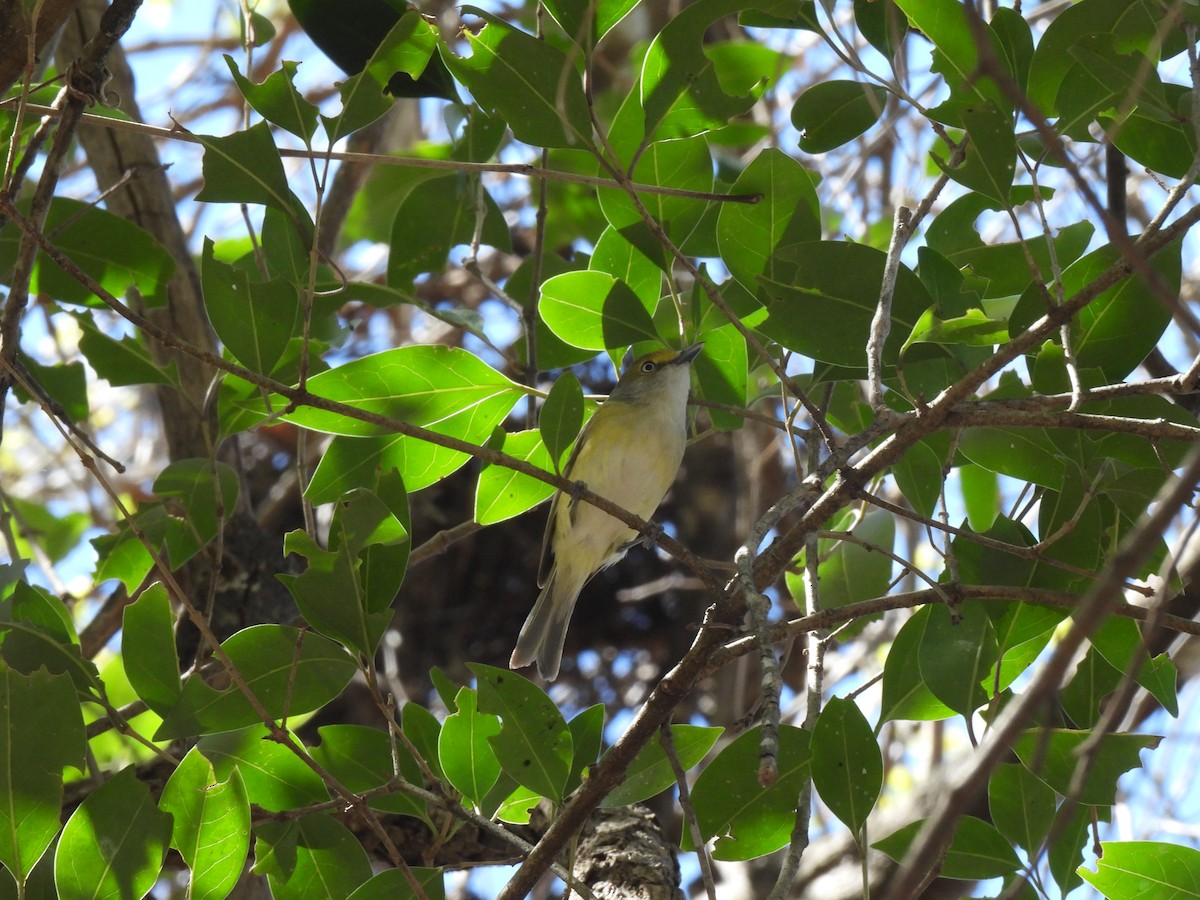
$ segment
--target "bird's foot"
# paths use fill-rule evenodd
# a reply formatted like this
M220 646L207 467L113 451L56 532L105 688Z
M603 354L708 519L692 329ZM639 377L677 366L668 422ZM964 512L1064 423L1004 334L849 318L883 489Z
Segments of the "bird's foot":
M650 521L646 529L636 538L631 543L633 544L640 543L648 549L652 548L662 536L664 532L662 525L654 521Z

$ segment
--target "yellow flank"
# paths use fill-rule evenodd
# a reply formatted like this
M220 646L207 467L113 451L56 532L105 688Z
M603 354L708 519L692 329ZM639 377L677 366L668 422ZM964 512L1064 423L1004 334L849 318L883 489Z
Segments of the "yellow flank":
M650 519L675 479L686 445L686 410L690 381L690 364L704 344L695 344L682 351L660 350L638 358L630 365L609 397L587 423L564 470L564 477L584 484L590 490L643 519ZM543 589L521 631L509 665L515 669L536 662L541 676L550 681L558 675L567 625L580 591L596 572L620 560L638 535L622 522L586 502L556 493L547 525L539 583Z

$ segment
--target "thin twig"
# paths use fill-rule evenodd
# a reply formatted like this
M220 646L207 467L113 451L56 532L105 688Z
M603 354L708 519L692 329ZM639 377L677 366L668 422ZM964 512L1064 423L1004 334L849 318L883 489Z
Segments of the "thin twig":
M315 156L343 163L385 165L466 173L475 172L490 172L597 187L615 187L611 179L556 170L525 163L480 163L344 151L307 150L295 148L278 148L281 157L307 159ZM87 124L119 130L132 131L160 139L199 143L198 137L179 125L168 128L126 120L84 113L80 121ZM762 200L759 194L725 194L717 192L700 192L683 189L637 183L632 186L641 193L717 202L753 204ZM37 114L57 117L61 113L53 107L29 102L25 108ZM18 98L0 101L0 110L15 109Z
M887 409L883 397L883 360L884 348L890 331L892 302L900 266L900 257L910 235L911 210L900 204L895 211L892 233L888 248L879 296L871 323L867 347L868 381L868 402L877 415Z
M712 865L691 800L686 774L678 757L669 723L664 722L659 731L660 743L671 766L675 778L680 806L697 856L707 897L711 900L717 900L716 884Z

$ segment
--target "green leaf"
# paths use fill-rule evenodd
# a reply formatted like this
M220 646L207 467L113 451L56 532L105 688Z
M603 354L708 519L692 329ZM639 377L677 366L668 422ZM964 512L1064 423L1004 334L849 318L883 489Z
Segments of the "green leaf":
M1090 647L1075 669L1070 681L1060 692L1060 701L1066 714L1074 725L1081 729L1092 728L1100 719L1102 701L1118 687L1122 679L1122 673L1107 662L1095 647Z
M998 673L993 671L991 678L986 681L984 687L993 693L1004 690L1032 665L1051 640L1057 627L1065 617L1064 612L1027 603L988 603L988 612L993 622L999 656Z
M1047 115L1054 113L1054 100L1062 80L1075 61L1072 49L1085 35L1107 32L1118 36L1122 48L1146 51L1156 39L1158 29L1165 16L1164 4L1153 0L1084 0L1064 9L1051 21L1038 43L1031 64L1028 89L1029 99Z
M153 491L161 497L168 515L163 525L161 537L172 567L177 568L197 553L214 538L227 517L235 510L239 492L239 477L228 464L209 459L185 459L171 463L159 473L153 484ZM148 536L157 534L147 529Z
M1080 748L1095 736L1089 731L1073 731L1062 729L1041 729L1024 732L1016 741L1013 748L1021 762L1060 795L1067 796L1078 763L1084 758L1079 755ZM1140 765L1140 750L1156 748L1161 740L1159 736L1139 734L1106 734L1086 757L1091 767L1088 775L1076 798L1078 802L1089 805L1110 805L1114 802L1117 778Z
M602 802L603 807L611 807L640 803L657 795L676 783L674 770L660 741L651 740L641 749L631 763L623 780ZM724 728L687 725L670 725L677 760L685 772L697 765L711 749L723 732Z
M549 498L554 492L553 486L532 477L497 464L485 463L480 473L475 500L475 520L481 525L493 524L511 518L524 512ZM496 449L548 471L553 463L543 443L541 431L529 431L503 433L502 442L490 444Z
M338 645L320 636L281 625L261 625L243 629L222 643L222 647L268 714L275 718L300 715L321 707L340 693L356 671L353 659ZM168 712L153 739L166 740L207 732L232 730L258 723L262 719L239 689L232 684L218 691L194 675L185 682L179 703Z
M280 69L270 74L261 84L257 84L242 76L231 55L225 54L224 58L241 93L255 110L265 119L299 137L309 144L317 126L319 109L302 97L294 85L295 73L299 63L291 61L281 61Z
M1080 368L1097 368L1106 380L1119 381L1135 368L1156 345L1170 319L1170 313L1140 275L1134 274L1122 280L1102 293L1080 312L1072 329L1076 360ZM1063 272L1063 290L1068 299L1089 284L1120 257L1120 252L1111 245L1106 245L1080 259ZM1180 282L1180 246L1174 243L1152 259L1149 265L1170 290L1177 290ZM1011 329L1024 329L1045 312L1044 303L1032 288L1025 293L1012 316Z
M123 336L119 341L101 332L89 314L78 314L75 318L83 333L78 347L98 376L106 380L115 387L137 384L166 384L175 383L177 379L174 362L162 368L153 360L140 334Z
M137 695L152 709L160 712L169 709L178 699L182 690L174 634L175 619L166 589L161 583L155 583L146 589L136 601L124 610L122 634L122 657L126 674Z
M72 362L42 365L19 349L17 360L31 380L42 388L48 396L62 407L68 419L73 422L86 422L89 417L86 373L81 362ZM20 384L14 384L14 393L20 402L30 402L34 397Z
M496 808L493 817L507 823L517 825L529 825L532 818L532 811L542 800L541 794L519 785L505 796ZM503 773L497 787L509 786L515 782Z
M907 18L897 8L893 0L854 0L854 17L859 30L871 45L890 61L894 60L898 51L902 46L908 30Z
M414 80L425 74L431 58L437 47L438 31L423 17L418 9L409 6L375 49L363 70L397 96L411 96L407 92L397 91L396 73L404 73ZM452 93L447 99L455 99Z
M1108 539L1106 533L1109 526L1105 512L1109 500L1093 496L1091 476L1070 466L1059 490L1044 492L1038 515L1038 532L1045 538L1053 537L1046 548L1045 555L1051 559L1064 561L1089 572L1096 571L1102 567ZM1090 580L1086 575L1077 576L1041 563L1035 570L1030 582L1041 586L1083 591Z
M1078 872L1088 884L1110 898L1153 897L1157 900L1173 900L1200 896L1200 851L1192 847L1153 841L1102 842L1102 851L1097 860L1095 873L1080 866Z
M630 287L648 311L653 311L658 303L662 288L663 272L659 265L630 242L616 229L610 226L605 228L594 248L588 266L589 270L606 272Z
M392 248L388 264L388 285L400 289L411 289L414 278L423 273L444 270L449 252L454 246L471 243L476 232L477 218L483 218L479 231L481 243L507 250L511 247L510 231L496 202L486 190L480 190L474 180L452 175L422 181L414 186L399 204L393 224L389 243Z
M600 0L587 6L567 0L547 0L545 6L566 34L579 45L590 47L599 41L608 31L622 20L637 4L638 0ZM585 11L592 13L591 19L585 23L583 15Z
M636 183L701 192L713 192L713 162L707 139L701 136L656 141L649 145L634 164L630 179ZM601 207L608 224L659 266L669 271L670 263L659 240L650 232L637 205L624 189L604 188L598 191ZM640 205L663 229L676 246L683 246L697 229L709 207L709 201L690 197L656 193L638 195Z
M964 505L966 509L970 528L979 533L984 533L991 529L1000 513L1000 498L996 473L986 468L975 465L966 465L958 467Z
M242 778L249 802L271 812L279 812L328 801L329 793L321 778L287 747L272 740L264 727L260 725L239 730L203 736L197 744L198 749L212 764L215 778L228 783L236 772Z
M504 771L522 785L557 803L563 799L563 789L570 771L573 752L571 733L556 706L544 692L530 681L508 670L472 663L467 666L478 678L480 711L501 716L502 730L489 740Z
M338 115L330 117L322 115L321 118L330 146L379 119L392 108L394 100L384 92L384 86L371 71L365 70L337 84L342 103L342 110Z
M896 5L907 15L911 27L918 30L934 44L931 70L942 75L951 91L951 101L933 112L946 112L951 105L968 104L974 105L991 100L1001 103L1007 102L1005 96L990 78L980 77L979 66L981 51L977 44L977 39L964 10L958 0L895 0ZM988 36L991 50L995 50L996 41L990 27L984 24L982 29ZM957 125L952 114L946 120Z
M416 704L406 704L403 710L402 721L402 729L421 757L436 775L441 778L440 764L437 757L438 737L442 726L438 719L426 709Z
M394 868L382 871L371 878L349 896L348 900L417 900L418 895L413 892L402 870ZM425 900L445 900L445 889L442 869L409 866L407 871L411 873L421 887Z
M405 436L393 434L366 438L337 436L329 443L306 490L306 497L315 504L332 502L347 491L357 488L376 490L381 476L396 472L410 492L415 492L436 482L455 471L471 458L467 454ZM458 417L448 428L438 427L439 433L476 443L484 443L494 427L485 419L478 423L464 417Z
M754 40L705 40L702 44L703 52L712 64L719 84L725 93L733 97L759 96L777 85L780 78L790 67L792 58L787 54ZM682 105L678 101L674 108L678 111ZM742 123L735 123L730 128L736 128Z
M343 825L328 815L317 813L288 823L268 822L257 825L254 873L267 875L272 897L276 900L306 900L314 896L314 886L322 897L347 897L372 876L371 864L359 839Z
M439 738L439 759L446 778L473 805L478 806L500 776L501 766L490 742L502 731L499 716L476 711L477 695L475 690L464 687L459 690L456 696L457 711L445 719Z
M136 287L148 306L161 306L165 301L165 287L174 270L174 263L165 249L143 229L123 218L89 203L56 196L50 203L43 231L65 255L113 296L122 297L130 287ZM72 276L39 253L30 276L30 294L45 294L64 302L96 306L102 303ZM0 275L7 284L8 273L15 263L21 236L19 228L0 230ZM27 214L28 204L17 207Z
M63 771L68 765L84 772L85 737L78 698L70 678L40 670L25 676L0 663L0 795L7 799L0 806L0 861L21 886L58 833L63 796Z
M967 268L985 285L984 298L1010 297L1021 293L1035 280L1027 258L1031 255L1042 283L1052 281L1053 271L1046 241L1008 242L984 241L975 226L976 221L986 210L1003 211L1009 206L978 193L971 193L955 199L930 224L926 238L928 245L961 269ZM1074 261L1086 250L1094 231L1094 224L1084 221L1061 228L1052 240L1060 268ZM1029 186L1014 185L1009 194L1009 202L1013 207L1032 201L1034 192ZM1040 188L1042 199L1049 199L1054 193L1046 188ZM1016 334L1022 329L1010 321L1010 333Z
M377 495L364 489L353 489L339 498L332 519L327 549L321 547L303 530L292 531L285 537L284 552L300 554L308 560L307 570L298 576L282 575L277 576L289 589L306 619L316 629L364 655L373 654L391 618L390 606L400 585L408 552L408 534L405 525ZM395 484L398 499L407 515L402 486Z
M1059 87L1055 102L1059 115L1058 130L1076 140L1091 141L1090 126L1104 114L1116 111L1123 120L1139 109L1161 121L1169 117L1172 111L1167 109L1163 85L1151 61L1141 52L1123 53L1118 49L1116 35L1109 33L1083 35L1069 51L1075 62L1066 73Z
M749 355L745 339L732 324L703 332L697 336L705 342L705 350L692 364L699 395L703 399L742 408L747 405ZM736 430L744 424L740 416L710 407L708 411L715 428L722 430Z
M55 855L55 881L60 897L122 900L146 896L158 880L172 832L171 817L157 809L147 787L137 779L135 768L128 767L93 791L74 812L64 827Z
M317 631L340 642L350 650L365 655L373 653L391 618L390 614L381 612L369 613L366 604L366 596L359 575L359 561L356 553L344 545L337 551L328 551L318 545L306 531L298 528L285 536L284 551L306 557L308 564L302 575L278 575L291 594L306 621Z
M269 275L276 276L267 283L274 284L279 277L292 285L291 307L301 309L300 294L307 290L310 276L310 255L313 224L307 216L298 224L295 219L273 208L267 208L264 212L260 242ZM316 328L323 314L322 306L330 301L328 297L314 297L310 327L310 336L322 336ZM254 289L262 290L262 282L252 280L251 297L258 299ZM245 257L237 262L244 268L250 268L251 258ZM338 296L335 301L339 306L348 298ZM266 299L277 301L281 298L268 295ZM294 336L299 336L300 328L294 330ZM254 273L260 271L255 264ZM316 270L320 278L322 269Z
M777 255L795 264L794 274L787 283L763 274L758 280L762 290L769 299L769 319L759 327L764 333L793 350L818 360L844 366L866 366L865 350L883 278L886 254L868 245L837 241L797 244ZM925 287L911 270L901 263L895 285L892 310L892 327L884 353L885 362L894 361L904 340L933 301ZM823 323L821 328L812 328L814 320Z
M994 686L994 668L998 653L994 631L983 602L969 601L956 605L953 613L942 604L932 605L918 654L921 675L931 692L943 703L961 715L968 716L988 701Z
M820 211L815 188L817 177L777 148L769 148L759 153L729 189L732 194L762 195L762 199L754 204L722 203L718 214L717 237L722 258L733 276L750 292L758 294L760 276L774 282L789 283L797 268L790 253L793 248L821 239Z
M824 34L817 17L814 0L801 0L798 4L793 3L789 6L781 4L760 4L762 11L755 9L749 9L741 13L738 18L739 26L752 27L806 30L818 34Z
M97 536L91 542L97 553L98 559L96 574L97 582L112 579L119 580L130 593L134 593L153 565L153 560L143 545L132 533L128 527L123 525L116 533ZM155 512L161 517L165 517L165 512L160 506L146 512ZM138 518L140 523L144 515L140 514Z
M1004 836L1030 853L1035 853L1041 846L1055 817L1057 802L1053 791L1023 766L1015 763L1007 763L996 767L991 774L988 785L988 800L993 822Z
M225 136L195 136L205 149L202 166L204 185L195 198L198 202L254 203L273 207L287 213L291 212L295 199L289 188L279 153L266 122L259 122L246 130Z
M811 765L813 784L821 798L833 813L857 836L878 799L883 781L882 755L871 727L855 703L849 699L834 697L829 700L814 726L811 742Z
M517 140L540 147L587 147L591 145L591 124L583 89L573 64L558 48L517 29L506 22L474 7L466 6L462 12L480 17L487 23L479 33L465 32L473 55L462 59L440 44L442 58L451 71L470 91L480 105L507 121Z
M926 606L919 610L903 625L893 641L884 666L880 723L900 719L917 721L946 719L954 716L954 711L936 698L922 678L919 662L919 652L933 606Z
M1154 349L1170 321L1171 313L1142 277L1135 274L1106 290L1080 312L1072 329L1076 361L1078 367L1099 369L1106 380L1116 382L1124 378ZM1072 264L1063 272L1063 287L1068 300L1121 258L1121 251L1107 244ZM1163 281L1172 295L1179 290L1181 275L1181 245L1175 242L1153 257L1149 266Z
M825 539L819 542L821 597L821 605L826 608L834 608L884 595L892 577L892 559L885 554L893 549L895 537L895 517L882 510L870 510L852 529L853 536L870 544L866 547L856 542Z
M1029 72L1035 48L1031 28L1025 18L1016 10L1005 7L993 11L990 25L999 50L1010 72L1023 92L1028 84Z
M968 309L963 315L947 319L940 319L932 308L924 313L905 342L904 349L918 343L953 344L980 347L992 347L1008 340L1008 329L1006 323L990 318L980 309Z
M584 403L583 392L577 377L572 372L566 371L552 385L539 414L538 424L543 443L553 463L555 472L560 472L564 456L574 442L579 433L583 423Z
M217 335L234 358L253 371L269 375L282 355L296 327L300 308L295 286L281 277L267 282L252 281L249 270L226 265L213 257L213 242L206 237L202 254L202 281L206 311Z
M975 817L965 816L959 822L950 846L943 859L937 875L945 879L980 880L1005 877L1019 868L1020 862L1008 842L994 826ZM902 860L925 820L917 820L872 845L897 861Z
M366 792L392 782L398 776L412 784L423 784L423 777L418 763L402 743L392 740L386 731L366 726L352 725L326 725L318 729L320 744L311 750L313 758L350 790L356 793ZM398 790L394 793L375 795L367 803L373 809L393 814L412 816L430 824L429 813L421 800ZM394 771L398 762L399 772Z
M778 850L788 843L795 821L796 799L809 775L809 734L800 728L782 725L779 732L778 778L771 787L763 788L757 780L761 726L750 729L723 749L698 777L692 791L692 798L701 836L706 841L717 836L714 858L726 860L752 859ZM689 832L685 831L683 845L685 851L694 850Z
M466 429L473 435L488 436L525 390L467 351L442 345L411 345L366 356L310 377L306 387L314 395L447 434L454 428ZM363 436L386 433L385 428L312 407L304 407L283 417L301 426L330 433Z
M604 705L598 703L582 711L567 723L572 736L573 756L565 792L568 794L581 784L586 769L595 763L599 757L603 739L604 719Z
M196 748L192 748L172 774L163 790L159 805L162 812L170 814L173 820L171 845L178 850L191 871L188 897L197 900L223 900L235 886L241 875L250 845L250 808L245 786L236 768L224 782L216 777L212 765Z
M796 100L791 111L791 123L800 133L799 148L807 153L820 154L839 147L858 137L874 125L882 115L889 93L879 85L855 81L831 80L816 83L805 90Z
M1162 85L1165 98L1163 105L1169 111L1163 115L1158 109L1139 106L1122 122L1117 122L1105 115L1098 116L1098 122L1107 134L1114 134L1113 143L1126 155L1150 169L1173 178L1183 178L1196 154L1196 136L1190 123L1191 91L1182 85L1167 83Z
M62 601L41 588L19 580L12 591L9 615L0 615L0 633L5 638L0 645L0 656L14 671L30 675L43 667L53 674L67 674L81 693L101 694L103 690L95 663L83 657L72 621Z
M1084 859L1084 848L1092 846L1096 822L1111 822L1111 811L1109 807L1093 807L1080 804L1072 804L1065 825L1061 830L1058 837L1050 846L1048 852L1049 869L1064 896L1083 883L1077 871Z
M31 558L33 551L30 544L36 544L40 551L53 562L57 563L78 547L84 534L93 527L90 514L79 512L62 514L53 511L45 505L9 495L3 499L16 519L18 525L16 557L21 558Z
M256 48L265 46L278 34L271 20L254 10L250 10L248 16L239 16L239 33L243 43Z
M596 271L576 271L555 276L544 282L538 308L542 318L555 334L570 345L593 350L616 349L642 341L659 341L650 313L635 293L623 282L608 273Z
M1137 672L1137 682L1153 695L1171 716L1178 716L1178 702L1176 690L1178 675L1174 665L1164 653L1150 660L1145 649L1140 629L1132 620L1115 617L1107 618L1091 637L1092 645L1114 669L1120 672Z
M738 13L749 5L760 7L771 4L748 4L739 0L700 0L680 10L652 40L643 59L639 82L635 89L638 93L636 106L639 132L616 142L618 155L624 159L637 148L642 139L651 140L661 137L660 128L668 122L688 134L695 134L710 127L710 123L723 123L749 109L756 99L757 90L741 96L730 96L718 79L715 65L705 52L705 35L711 24L721 17ZM773 7L790 9L795 4L773 4Z
M928 441L920 440L913 443L893 468L893 475L904 497L916 512L927 517L933 516L942 493L944 457Z
M1060 487L1066 476L1066 463L1058 449L1049 438L1046 429L1035 428L978 427L963 429L958 449L969 459L984 469L1051 488Z
M936 153L934 159L939 167L958 183L1002 204L1007 203L1016 168L1016 139L1014 133L1012 115L999 107L993 100L962 109L960 115L969 139L964 160L953 169L949 168Z

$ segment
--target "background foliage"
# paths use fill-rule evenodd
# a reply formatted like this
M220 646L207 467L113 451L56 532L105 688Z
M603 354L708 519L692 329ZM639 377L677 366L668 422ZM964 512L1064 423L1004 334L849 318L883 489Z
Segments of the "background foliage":
M1198 12L1191 1L705 0L684 4L607 0L461 8L390 0L196 5L171 40L148 37L170 6L41 0L0 9L5 165L0 207L2 451L0 625L0 892L5 896L547 896L571 871L582 897L685 883L712 896L1133 896L1149 880L1166 896L1193 896L1197 880L1193 657L1200 321L1195 310ZM585 590L570 632L563 676L545 686L502 668L534 593L542 514L570 445L629 347L696 342L693 443L653 541ZM585 496L643 531L648 524L586 492Z

